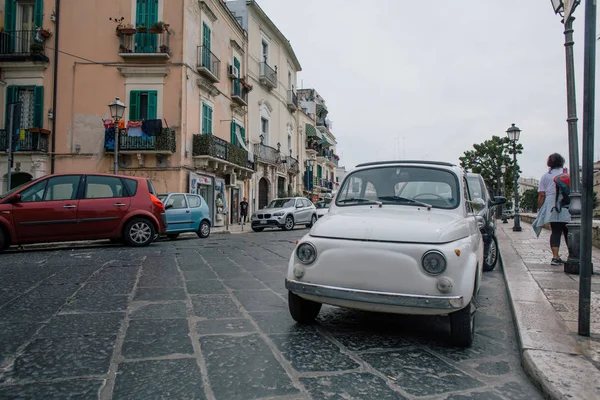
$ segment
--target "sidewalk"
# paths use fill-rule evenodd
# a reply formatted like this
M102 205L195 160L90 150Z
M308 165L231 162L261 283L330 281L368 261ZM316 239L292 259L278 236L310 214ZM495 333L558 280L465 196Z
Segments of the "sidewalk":
M522 361L524 368L534 382L552 399L600 399L600 276L596 274L592 278L591 327L592 336L588 338L577 335L579 276L565 274L562 266L550 266L551 255L549 245L550 231L544 229L538 240L530 224L521 222L522 232L512 232L514 222L510 220L509 224L498 223L498 237L504 273L518 336L522 352ZM593 248L593 263L596 267L600 266L600 249ZM561 258L567 259L567 248L563 238L561 245Z
M211 230L211 234L224 233L238 234L252 232L251 224L250 223L246 223L245 225L232 224L227 227L223 226L224 227L212 227Z

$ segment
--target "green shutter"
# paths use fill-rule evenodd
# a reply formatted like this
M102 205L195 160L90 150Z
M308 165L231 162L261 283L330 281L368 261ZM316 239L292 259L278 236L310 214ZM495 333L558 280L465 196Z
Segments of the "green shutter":
M36 86L34 89L34 128L43 128L43 122L44 100L44 86Z
M202 122L201 127L201 134L203 134L207 133L206 124L206 112L207 114L206 107L206 106L203 102L202 106L202 110L201 119Z
M208 105L204 103L202 105L202 134L212 134L212 112L213 112L212 108Z
M41 28L43 24L43 0L35 0L34 11L34 25Z
M131 91L130 94L129 116L129 121L137 121L140 119L139 104L140 91Z
M202 41L203 39L202 56L202 66L209 69L210 71L214 72L211 63L211 31L207 24L203 22L203 36Z
M157 91L148 91L148 103L147 118L150 119L156 119L157 117Z
M322 177L322 167L323 166L319 165L317 167L317 176L320 180Z
M234 145L238 144L237 143L236 134L236 124L233 120L231 123L231 138L230 142Z
M158 22L158 0L146 0L148 1L147 12L147 28L150 29L150 28L154 23Z
M208 122L207 120L208 128L208 133L212 134L213 120L213 111L212 107L208 106L207 105L208 117Z
M245 133L245 128L241 127L240 126L242 141L243 139L244 143L246 142Z
M9 33L7 34L5 33L3 40L7 40L7 53L12 53L14 50L15 36L13 31L16 29L16 0L5 0L5 8L4 29Z

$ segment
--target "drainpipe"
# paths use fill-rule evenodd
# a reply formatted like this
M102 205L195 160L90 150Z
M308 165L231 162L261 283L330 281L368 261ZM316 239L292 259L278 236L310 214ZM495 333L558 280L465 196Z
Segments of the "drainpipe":
M56 131L57 109L57 90L58 72L59 40L60 5L60 0L55 0L55 12L56 16L55 25L54 65L53 78L53 108L54 118L52 119L51 148L51 165L50 172L52 175L55 171L55 160L54 156L56 145Z

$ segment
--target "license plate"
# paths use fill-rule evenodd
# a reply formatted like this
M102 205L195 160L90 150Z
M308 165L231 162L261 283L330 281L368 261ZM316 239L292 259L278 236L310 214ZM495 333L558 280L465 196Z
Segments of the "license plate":
M267 221L263 220L259 222L261 223L259 224L267 224Z

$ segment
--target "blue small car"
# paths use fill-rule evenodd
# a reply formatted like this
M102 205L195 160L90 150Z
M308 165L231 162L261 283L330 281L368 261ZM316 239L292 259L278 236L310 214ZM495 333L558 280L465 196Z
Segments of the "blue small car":
M167 237L171 239L176 239L180 233L195 232L201 238L207 238L210 234L212 222L208 205L203 197L199 195L186 193L170 193L157 195L165 206L168 227L166 233Z

